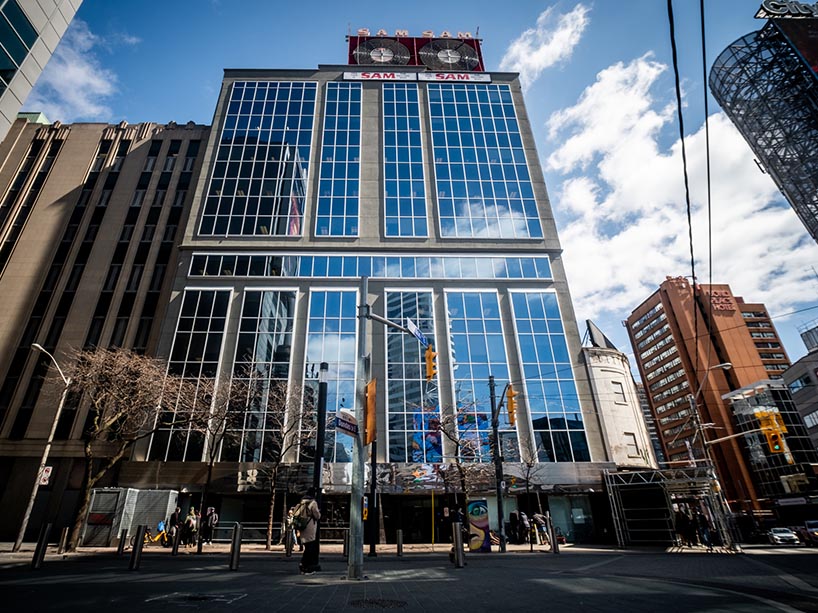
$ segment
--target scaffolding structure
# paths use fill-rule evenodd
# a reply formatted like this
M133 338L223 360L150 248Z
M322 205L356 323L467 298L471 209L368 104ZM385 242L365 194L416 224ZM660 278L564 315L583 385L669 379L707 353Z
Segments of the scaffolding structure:
M750 146L763 167L769 174L791 205L811 236L818 242L818 79L808 64L772 20L765 27L733 42L718 56L710 72L709 83L713 95Z
M662 470L630 471L605 471L605 480L610 502L618 547L649 545L671 546L677 544L677 513L681 507L693 508L703 513L712 524L722 544L731 548L735 542L731 528L730 513L721 493L713 467L691 467Z

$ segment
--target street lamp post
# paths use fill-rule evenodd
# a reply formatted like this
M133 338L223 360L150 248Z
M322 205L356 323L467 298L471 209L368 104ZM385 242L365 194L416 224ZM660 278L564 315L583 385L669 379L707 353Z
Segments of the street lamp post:
M322 497L323 463L324 455L327 403L327 393L328 385L327 380L329 364L326 362L321 362L319 367L318 388L316 445L314 461L313 490L314 488L316 501L320 508ZM320 518L316 523L316 556L320 551Z
M494 376L492 374L489 378L490 397L492 416L492 429L494 452L495 478L498 522L499 548L500 552L506 552L506 542L504 524L503 493L503 461L500 448L499 429L499 410L496 399L495 382Z
M53 420L52 424L35 478L32 490L24 516L16 539L12 550L16 552L20 550L30 517L37 495L41 478L46 465L59 420L67 395L71 383L71 379L66 377L53 355L47 351L40 345L34 343L31 348L43 353L50 358L60 375L64 383L64 387L58 407Z

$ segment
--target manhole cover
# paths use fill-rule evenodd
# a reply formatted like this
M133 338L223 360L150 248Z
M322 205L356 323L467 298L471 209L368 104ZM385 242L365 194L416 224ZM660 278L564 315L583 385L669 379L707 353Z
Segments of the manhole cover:
M363 609L392 609L405 608L409 604L405 601L387 599L370 598L355 600L349 602L351 607Z

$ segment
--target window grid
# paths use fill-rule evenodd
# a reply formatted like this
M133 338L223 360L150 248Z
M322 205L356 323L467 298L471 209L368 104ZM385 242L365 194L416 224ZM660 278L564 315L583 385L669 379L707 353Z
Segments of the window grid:
M305 398L304 406L315 406L310 400L316 397L320 363L325 361L329 364L324 460L328 462L351 462L353 439L346 434L336 434L335 426L337 412L342 408L354 410L357 343L357 291L345 291L315 290L310 293L309 313L307 327L305 369L303 383ZM314 457L314 448L308 445L302 449L301 461ZM313 420L315 415L304 415L308 419Z
M0 95L4 92L8 85L27 56L30 50L38 38L38 34L16 0L5 2L0 10L0 50Z
M531 419L537 454L540 462L589 462L590 456L582 416L556 293L552 292L510 292L523 377L524 397Z
M314 117L317 84L309 82L280 82L248 81L233 84L199 230L200 235L237 236L301 236L306 186Z
M246 290L244 296L233 370L233 381L240 382L240 389L248 396L228 422L229 435L224 438L221 461L266 462L275 461L283 443L284 409L287 405L286 401L295 311L296 291L280 291Z
M509 375L498 298L495 292L446 292L450 344L452 349L452 369L461 459L468 461L492 462L491 441L491 410L488 383L491 374L500 386L509 380ZM520 455L516 429L508 423L507 413L503 412L499 417L499 432L503 456L509 461L519 461Z
M201 290L185 289L168 366L168 372L197 382L197 390L201 381L216 378L229 308L231 290ZM204 437L201 431L192 430L186 419L179 419L180 426L161 427L153 434L148 459L166 461L202 461L204 450ZM171 423L173 419L162 419L162 423ZM198 398L197 403L208 401L204 398ZM178 390L176 389L177 399L174 405L178 407ZM170 389L165 392L174 395L174 390Z
M419 106L417 84L385 83L383 87L384 167L385 237L428 237Z
M435 279L530 279L551 280L550 259L546 256L497 257L485 256L375 256L329 255L304 256L296 255L268 255L206 254L198 253L193 255L189 272L190 277L299 277L358 278L362 276L373 278Z
M543 234L511 93L509 86L497 84L428 84L428 93L441 231L443 237L492 238L516 239L521 238L541 238Z
M387 363L387 398L389 462L437 463L442 461L440 422L440 408L435 398L426 395L424 356L424 349L417 340L396 329L386 327ZM386 292L386 319L405 325L407 318L411 319L434 345L434 325L432 303L432 292Z
M316 221L316 236L357 236L359 223L360 139L361 115L361 83L329 82L326 86L326 97Z

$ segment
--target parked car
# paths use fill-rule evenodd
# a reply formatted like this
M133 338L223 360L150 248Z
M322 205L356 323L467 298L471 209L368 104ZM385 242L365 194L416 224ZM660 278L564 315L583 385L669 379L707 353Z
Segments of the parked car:
M774 545L787 544L798 545L800 542L797 535L793 531L788 528L778 527L780 528L773 528L768 531L768 538L770 543Z
M804 529L803 533L805 536L805 541L807 545L815 546L818 545L818 520L807 520L804 524Z

